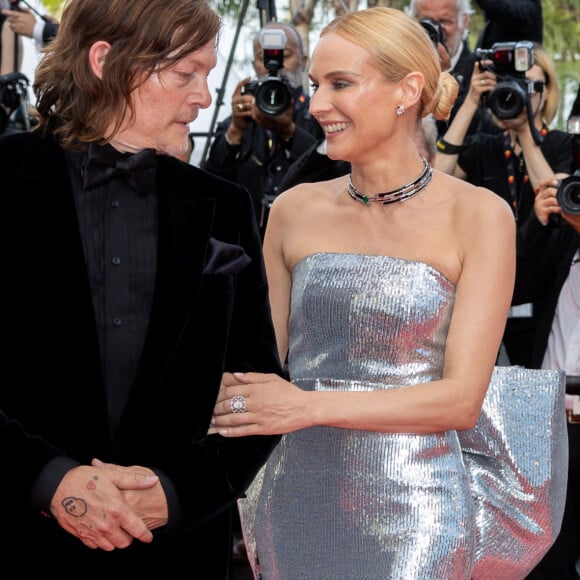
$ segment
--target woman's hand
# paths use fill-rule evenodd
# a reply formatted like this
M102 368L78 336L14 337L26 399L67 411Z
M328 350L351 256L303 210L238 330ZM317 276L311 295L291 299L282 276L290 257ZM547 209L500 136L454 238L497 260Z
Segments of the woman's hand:
M214 414L208 434L218 433L223 436L234 437L253 435L267 435L288 433L312 425L308 422L307 409L307 399L309 394L275 374L253 373L225 373L214 410Z

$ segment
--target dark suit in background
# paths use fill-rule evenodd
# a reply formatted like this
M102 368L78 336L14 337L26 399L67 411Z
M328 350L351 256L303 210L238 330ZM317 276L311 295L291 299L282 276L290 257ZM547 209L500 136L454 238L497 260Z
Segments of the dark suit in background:
M266 23L253 39L253 66L256 77L253 90L246 91L250 77L239 82L232 96L232 113L217 126L208 156L201 167L244 186L250 191L261 235L264 235L271 204L277 195L282 192L281 184L290 167L307 150L318 143L324 136L322 129L309 111L310 98L303 89L304 79L308 59L300 33L290 24L272 21ZM265 32L284 35L286 40L281 66L276 73L285 82L288 101L281 101L279 107L263 107L264 103L268 104L268 92L262 94L256 86L272 75L272 68L268 61L267 52L263 49L261 35Z
M261 217L267 210L267 199L273 200L282 190L280 186L289 168L307 150L323 137L322 129L309 112L309 98L300 88L296 95L293 107L293 118L296 128L293 138L286 144L257 123L251 123L245 131L240 144L235 146L228 144L225 135L231 123L231 115L219 123L216 129L208 160L202 167L211 172L245 186L250 191L253 201L256 217L263 235L266 220Z

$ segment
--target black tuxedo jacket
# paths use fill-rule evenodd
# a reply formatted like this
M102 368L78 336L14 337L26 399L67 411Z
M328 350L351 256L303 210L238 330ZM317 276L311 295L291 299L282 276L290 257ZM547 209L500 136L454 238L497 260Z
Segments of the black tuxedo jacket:
M207 563L212 570L203 577L224 578L229 554L229 514L275 445L279 437L226 438L206 435L223 371L252 370L281 373L267 296L267 285L258 230L247 190L168 156L158 156L158 257L155 292L148 331L138 371L117 433L109 437L100 357L89 284L65 155L58 145L34 131L0 137L0 181L4 198L1 257L4 283L2 359L5 377L0 393L0 466L0 506L6 541L2 548L2 566L12 559L22 572L50 558L56 566L60 558L94 566L147 571L164 561L189 565ZM60 455L87 465L93 457L123 465L144 465L161 471L172 480L184 518L175 530L156 531L152 545L135 541L129 549L110 552L88 550L30 503L30 490L48 460Z

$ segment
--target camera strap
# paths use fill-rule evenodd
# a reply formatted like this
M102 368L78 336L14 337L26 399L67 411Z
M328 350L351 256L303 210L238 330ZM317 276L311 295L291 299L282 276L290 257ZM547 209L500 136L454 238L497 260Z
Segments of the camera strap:
M529 181L525 166L525 161L522 153L519 159L518 166L516 171L516 164L514 163L515 153L511 145L511 140L508 130L504 134L504 156L506 161L507 179L510 197L510 203L517 223L518 219L521 191L521 186Z
M508 131L504 131L504 155L506 162L507 180L510 197L510 203L516 219L516 224L518 221L520 204L522 193L522 189L529 181L529 177L527 173L523 152L519 155L517 166L514 159L516 156L514 150L511 145L511 139ZM542 139L547 134L548 130L545 126L538 132Z

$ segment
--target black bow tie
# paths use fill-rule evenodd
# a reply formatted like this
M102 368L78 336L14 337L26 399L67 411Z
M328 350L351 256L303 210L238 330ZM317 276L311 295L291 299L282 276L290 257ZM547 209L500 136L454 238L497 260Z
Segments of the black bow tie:
M156 170L156 151L152 149L146 149L134 154L127 154L119 152L109 145L103 146L91 143L88 148L87 154L82 168L83 184L85 190L93 188L107 182L114 176L123 176L131 187L142 194L150 193L154 189Z

